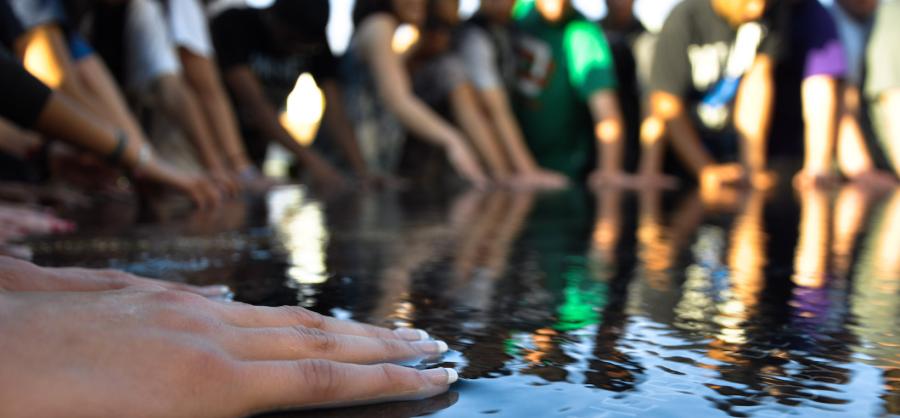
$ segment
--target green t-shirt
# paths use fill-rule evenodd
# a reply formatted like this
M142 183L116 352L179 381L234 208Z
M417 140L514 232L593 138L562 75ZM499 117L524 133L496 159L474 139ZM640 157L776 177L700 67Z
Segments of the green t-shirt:
M541 166L562 172L576 180L581 180L592 168L594 146L594 126L586 101L595 93L616 87L615 70L612 54L607 42L598 26L577 13L565 21L555 25L545 21L534 7L534 0L520 0L514 11L514 19L521 35L517 43L518 66L517 79L516 112L530 148Z

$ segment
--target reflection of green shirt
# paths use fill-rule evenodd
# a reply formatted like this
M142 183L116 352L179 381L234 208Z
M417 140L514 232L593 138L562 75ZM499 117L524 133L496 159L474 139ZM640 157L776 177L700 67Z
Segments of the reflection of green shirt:
M593 124L587 102L594 93L616 87L615 70L610 49L600 29L578 13L558 25L547 23L534 8L534 0L520 0L514 11L514 19L523 36L518 43L517 51L520 63L517 78L518 99L515 107L527 141L540 166L566 173L573 179L580 180L590 171L594 146Z

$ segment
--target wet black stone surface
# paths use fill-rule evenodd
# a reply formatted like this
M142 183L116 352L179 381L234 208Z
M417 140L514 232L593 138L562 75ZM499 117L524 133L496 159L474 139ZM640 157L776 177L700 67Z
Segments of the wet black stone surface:
M578 190L545 194L405 192L347 196L324 203L309 196L303 188L285 187L261 199L233 203L212 214L175 215L164 209L139 211L127 205L110 204L75 216L85 222L79 234L30 241L38 264L118 268L144 275L201 284L224 283L234 287L237 300L264 305L300 305L327 314L389 326L412 325L448 342L451 350L440 365L456 367L463 379L448 394L424 401L325 411L282 413L271 417L409 417L430 414L439 417L683 417L882 416L900 413L900 338L897 334L900 297L900 193L872 197L853 189L818 193L716 193L712 195L604 192L598 196Z

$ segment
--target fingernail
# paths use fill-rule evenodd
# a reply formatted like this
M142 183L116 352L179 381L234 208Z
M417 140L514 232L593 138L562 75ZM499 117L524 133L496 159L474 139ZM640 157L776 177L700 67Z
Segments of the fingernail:
M458 379L458 374L455 369L449 368L439 368L435 369L432 369L421 371L432 384L440 386L454 384Z
M431 354L435 355L444 353L448 351L448 345L443 341L419 341L417 342L412 342L411 344L422 352L427 354Z
M430 337L428 333L424 331L419 329L405 328L399 328L393 331L399 338L409 341L417 341L428 340Z

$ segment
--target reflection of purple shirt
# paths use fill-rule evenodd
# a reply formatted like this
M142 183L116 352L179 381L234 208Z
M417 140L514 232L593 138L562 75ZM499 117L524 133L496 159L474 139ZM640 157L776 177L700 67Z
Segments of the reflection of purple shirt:
M805 63L804 78L820 75L825 75L843 78L847 73L848 69L845 53L837 29L836 25L828 11L816 0L805 0L795 8L792 18L793 36L798 37L796 45L801 47L803 51L795 51L805 53Z

